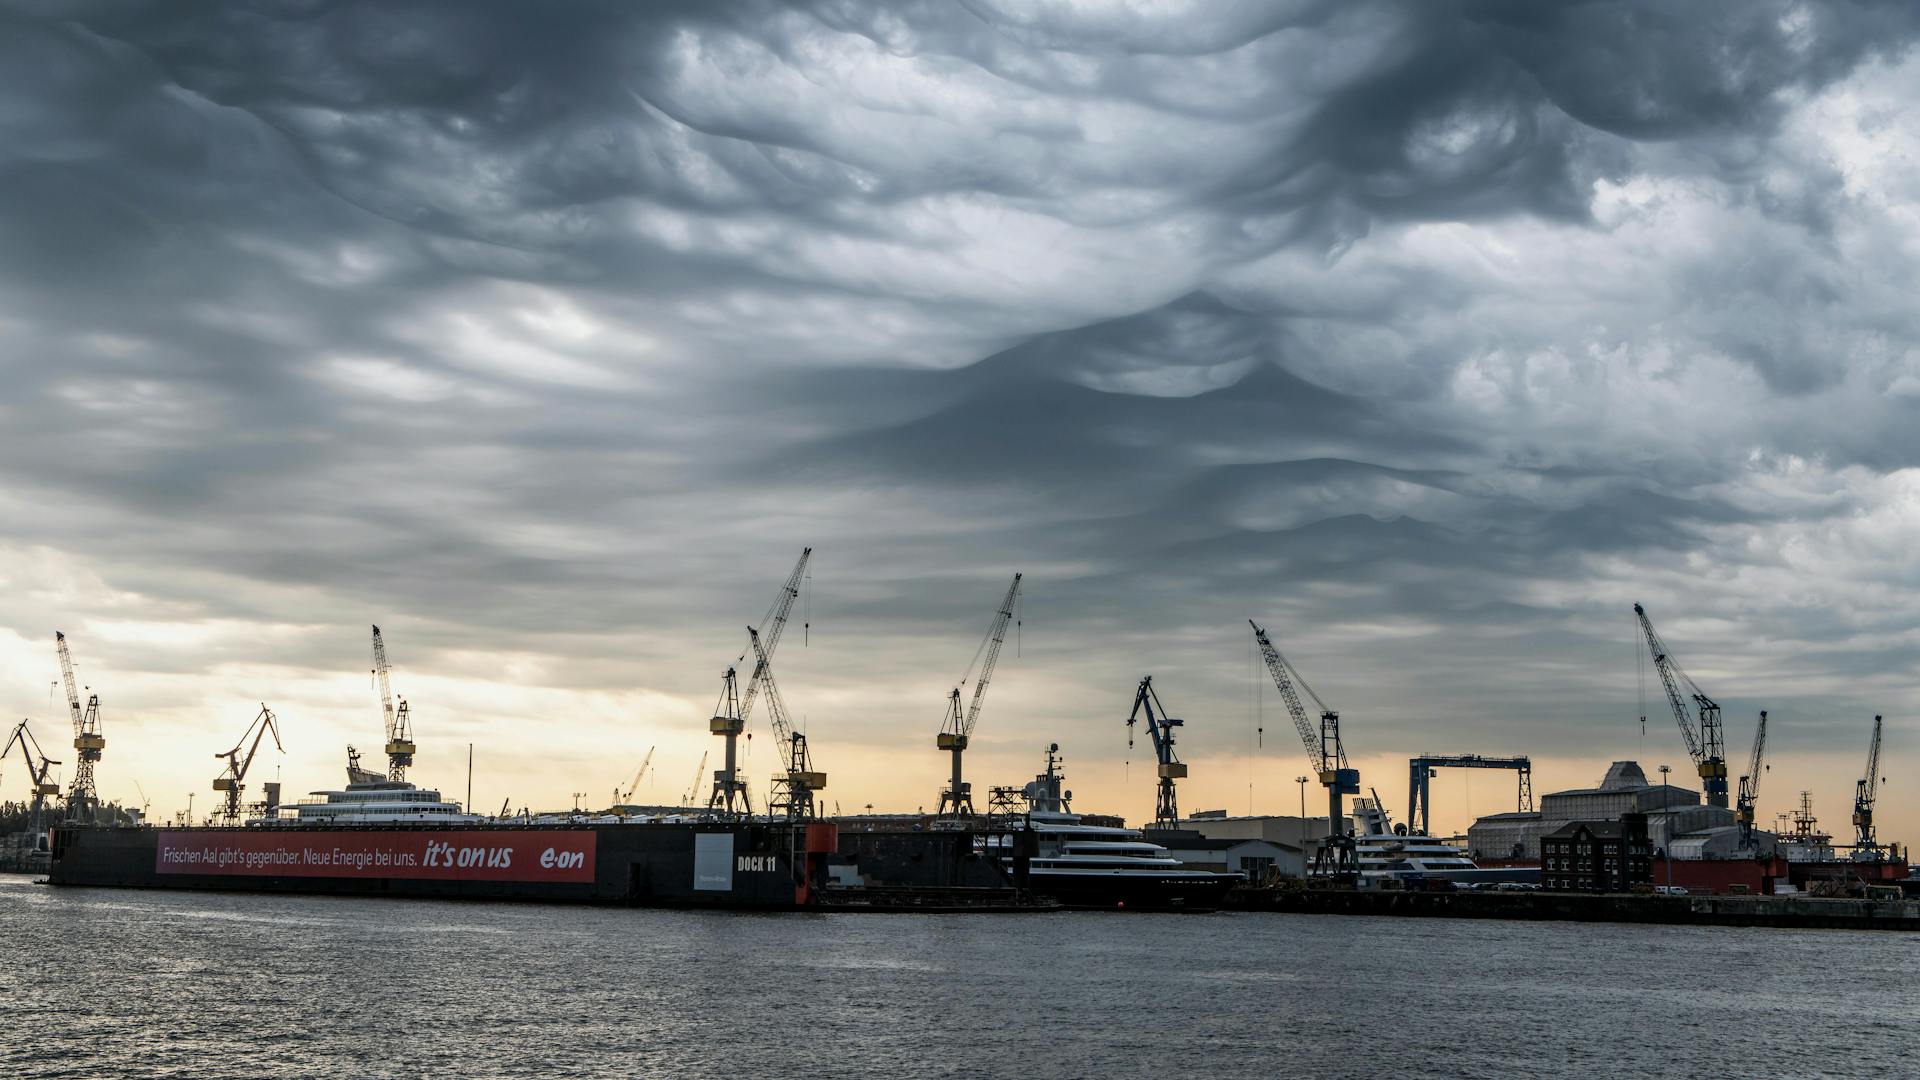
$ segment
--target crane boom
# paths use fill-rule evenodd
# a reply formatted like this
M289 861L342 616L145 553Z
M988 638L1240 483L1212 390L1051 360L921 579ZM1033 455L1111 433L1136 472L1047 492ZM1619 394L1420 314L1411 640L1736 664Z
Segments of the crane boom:
M56 631L56 648L61 667L74 734L73 744L77 758L75 772L68 791L68 815L75 819L90 818L99 806L94 774L95 764L102 759L105 742L100 730L101 726L98 694L90 692L83 711L69 649L64 633Z
M792 607L800 592L800 588L811 553L811 547L806 547L803 551L777 597L758 625L767 629L766 636L757 639L762 652L755 654L755 669L741 695L740 712L743 723L750 719L754 703L760 688L760 669L770 663L785 628Z
M1315 866L1318 873L1349 874L1354 869L1354 842L1344 826L1343 795L1360 793L1358 770L1349 767L1340 732L1339 714L1325 705L1272 643L1265 630L1249 620L1269 673L1292 716L1312 764L1329 797L1327 842L1316 855ZM1302 691L1322 710L1317 733L1299 696Z
M1883 855L1875 833L1874 812L1879 776L1879 760L1881 744L1882 716L1876 715L1873 722L1865 772L1857 782L1853 820L1856 830L1854 859L1864 861L1879 861Z
M32 734L28 720L23 719L13 730L6 744L0 748L0 760L5 760L17 743L26 764L31 786L30 830L37 834L41 831L45 804L48 797L59 795L59 785L47 779L51 768L60 763L46 756Z
M797 731L792 727L772 673L765 647L757 631L749 626L748 632L752 648L756 656L756 679L763 687L770 719L786 773L775 781L775 793L769 804L770 811L783 811L790 820L806 820L814 817L814 792L826 787L826 774L813 768L805 734Z
M410 711L406 700L400 699L397 710L390 687L389 666L380 628L375 624L372 628L372 643L375 671L383 709L383 728L386 739L385 751L389 760L388 779L392 781L403 781L417 748L411 738L410 723Z
M284 752L277 726L277 718L263 702L260 711L231 750L213 755L227 760L227 768L212 782L212 790L224 796L224 803L219 815L230 824L237 824L241 816L241 795L246 777L263 739L269 732L273 736L277 750ZM248 745L249 735L253 741ZM245 756L240 755L245 747Z
M941 793L940 813L958 818L968 817L974 813L969 783L964 780L963 757L978 719L1009 622L1013 619L1023 575L1016 572L984 639L962 679L949 693L946 717L935 744L951 754L951 774L948 788ZM975 683L971 701L965 712L961 710L962 688L970 679Z
M656 747L650 747L632 780L626 787L623 794L620 788L615 789L615 804L629 803L642 780L651 762Z
M1720 706L1700 688L1680 666L1655 630L1642 605L1635 603L1634 609L1676 720L1701 779L1708 804L1722 808L1728 807L1728 784ZM1697 727L1689 705L1689 697L1698 714Z
M1158 828L1171 829L1177 827L1179 819L1174 780L1187 776L1187 766L1178 760L1175 750L1174 727L1184 726L1184 720L1167 715L1153 686L1151 675L1145 675L1138 686L1133 709L1127 720L1129 749L1133 746L1133 726L1144 716L1149 736L1154 745L1157 764L1157 793L1155 823Z
M1736 798L1735 821L1738 826L1741 849L1748 850L1754 847L1753 827L1755 818L1755 807L1762 773L1767 767L1764 762L1767 733L1768 715L1767 710L1760 710L1747 773L1738 778Z
M761 644L765 655L756 654L754 673L748 677L744 691L739 687L738 666L746 660L744 652L724 673L720 699L710 723L710 732L724 738L724 766L714 773L714 781L708 801L708 810L724 814L751 813L750 793L738 767L738 739L746 730L753 706L762 688L758 670L770 662L784 629L793 604L799 595L811 554L811 547L806 547L759 625L768 631Z

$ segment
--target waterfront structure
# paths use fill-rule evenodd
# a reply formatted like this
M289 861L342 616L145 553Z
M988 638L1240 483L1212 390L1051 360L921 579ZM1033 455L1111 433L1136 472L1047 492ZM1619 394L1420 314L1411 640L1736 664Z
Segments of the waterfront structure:
M1534 863L1542 858L1541 839L1577 821L1613 822L1630 813L1646 816L1649 840L1657 852L1675 851L1680 857L1716 857L1732 853L1739 845L1739 829L1732 809L1704 805L1699 792L1671 785L1650 783L1639 763L1630 760L1613 762L1598 787L1557 791L1540 797L1538 811L1501 813L1480 817L1468 830L1468 853L1483 865L1504 861ZM1773 834L1757 831L1753 834L1763 856L1772 852Z
M1650 883L1651 848L1645 815L1628 814L1616 821L1583 821L1570 823L1541 838L1542 861L1541 880L1545 889L1593 892L1627 892Z
M1259 884L1273 877L1298 878L1305 876L1307 858L1301 847L1260 838L1211 838L1189 829L1147 831L1146 838L1164 848L1167 854L1189 869L1203 869L1218 873L1242 873L1250 884Z

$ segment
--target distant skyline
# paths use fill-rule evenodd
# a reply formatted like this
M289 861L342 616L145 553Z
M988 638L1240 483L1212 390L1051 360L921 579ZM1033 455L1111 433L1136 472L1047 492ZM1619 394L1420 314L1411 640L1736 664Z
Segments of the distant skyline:
M1920 793L1902 780L1920 751L1920 337L1912 291L1920 261L1920 8L1904 3L857 3L0 3L0 701L70 763L52 636L62 629L105 710L101 794L168 815L201 794L263 700L280 715L288 795L339 783L347 742L379 756L367 626L380 624L421 745L415 778L463 795L471 741L476 807L601 803L657 745L651 800L672 801L692 783L721 677L804 545L816 548L802 618L774 666L841 810L934 808L947 764L933 737L1011 573L1025 573L1024 604L968 755L975 790L1029 779L1058 741L1080 808L1151 817L1152 751L1122 724L1143 673L1185 725L1182 808L1295 814L1306 756L1251 649L1254 618L1342 716L1363 780L1404 816L1407 757L1426 752L1533 756L1537 791L1593 784L1616 758L1698 785L1632 619L1640 601L1689 671L1724 705L1729 768L1743 770L1758 709L1772 715L1762 823L1810 789L1825 826L1843 836L1874 713L1886 715L1881 838L1920 838ZM1434 783L1436 828L1511 807L1509 775L1446 773ZM757 803L776 760L761 717L747 764ZM24 768L0 763L0 799L24 797Z

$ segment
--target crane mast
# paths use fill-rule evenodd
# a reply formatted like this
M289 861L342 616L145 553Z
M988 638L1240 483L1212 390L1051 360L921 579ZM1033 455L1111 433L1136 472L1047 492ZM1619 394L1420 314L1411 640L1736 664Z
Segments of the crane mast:
M1265 631L1250 620L1258 646L1271 676L1292 717L1315 772L1328 793L1329 803L1327 841L1315 857L1315 874L1351 875L1355 868L1354 838L1345 830L1343 796L1359 794L1359 772L1348 765L1340 732L1339 713L1326 707L1272 643ZM1299 696L1302 691L1320 708L1320 722L1316 731Z
M815 793L826 786L826 774L813 768L805 734L793 728L774 680L763 642L755 629L749 626L748 633L756 659L756 681L761 685L785 772L774 780L774 791L769 803L770 812L783 815L792 821L811 820L815 815Z
M1655 630L1642 605L1635 603L1634 609L1673 712L1701 780L1708 805L1727 809L1729 801L1728 780L1720 706L1702 690L1681 668ZM1689 705L1689 697L1698 714L1697 730Z
M1755 846L1754 834L1755 808L1762 773L1767 767L1764 762L1768 717L1767 710L1760 710L1747 773L1738 778L1736 795L1735 820L1739 828L1739 842L1741 850L1752 850Z
M212 790L223 797L224 802L217 815L229 825L238 825L241 817L241 797L246 777L263 738L271 732L277 750L284 751L279 735L276 716L262 703L260 711L232 749L214 756L227 761L226 770L212 781ZM269 804L275 801L269 784ZM245 753L243 758L240 753L244 747ZM253 741L248 745L249 735Z
M388 764L387 779L397 782L404 781L407 769L412 763L417 748L411 737L409 705L402 698L396 708L390 686L389 667L381 631L375 624L372 628L372 644L375 673L381 698Z
M1154 821L1157 828L1166 829L1176 828L1179 820L1174 780L1187 777L1187 766L1178 760L1175 750L1174 727L1184 726L1184 720L1167 715L1159 700L1150 675L1145 675L1138 686L1132 712L1127 720L1129 749L1133 747L1133 731L1136 723L1144 717L1148 734L1155 748L1157 767L1157 795Z
M5 746L0 748L0 760L5 760L17 743L27 767L31 788L30 830L36 834L42 831L45 804L48 798L60 795L60 786L47 778L51 768L60 763L46 756L32 734L28 720L23 719L13 730Z
M1879 778L1879 760L1881 744L1882 717L1877 714L1874 718L1865 771L1857 782L1853 818L1856 834L1853 856L1858 861L1880 861L1884 854L1877 840L1873 816Z
M68 645L64 633L56 631L56 642L74 734L73 745L76 751L76 770L68 790L67 809L69 817L78 820L91 818L98 808L98 798L95 780L95 765L102 759L105 742L101 729L98 694L90 692L84 711L81 704Z
M692 806L699 796L702 781L705 777L709 751L703 751L702 756L697 766L695 776L692 783L681 799L681 806Z
M811 547L806 547L759 625L768 629L766 637L760 643L765 655L756 654L755 671L748 678L744 691L740 688L737 667L745 658L745 654L725 671L719 703L710 722L710 733L723 737L725 761L722 769L715 771L713 787L708 802L709 810L730 815L752 813L748 786L741 777L738 764L738 739L745 731L760 689L759 669L770 661L782 635L791 609L799 594L811 553Z
M643 778L651 762L656 747L650 747L632 780L623 792L617 785L615 789L613 802L616 806L629 803Z
M949 694L946 717L936 745L951 754L951 774L948 788L941 793L939 814L958 819L974 815L970 784L964 780L963 759L983 703L1009 623L1013 620L1023 575L1016 572L974 659L979 665L978 675L973 675L973 665ZM970 703L963 716L961 709L962 688L971 677L974 685Z

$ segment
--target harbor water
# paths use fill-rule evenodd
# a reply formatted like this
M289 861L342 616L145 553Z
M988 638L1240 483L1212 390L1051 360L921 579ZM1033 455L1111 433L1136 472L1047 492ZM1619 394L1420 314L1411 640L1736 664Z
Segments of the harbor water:
M21 875L1 875L0 1076L367 1077L1090 1077L1910 1076L1920 1040L1920 934L1249 914L759 915L521 904L46 888Z

